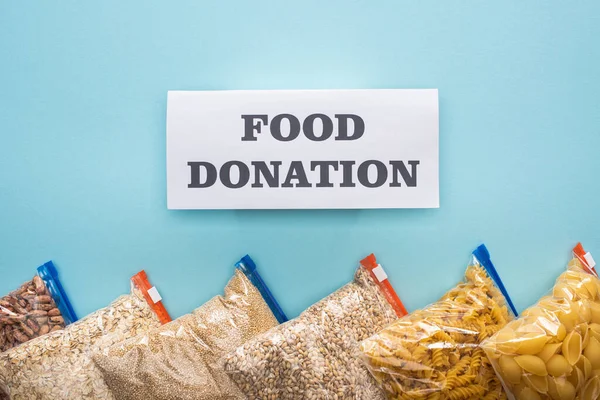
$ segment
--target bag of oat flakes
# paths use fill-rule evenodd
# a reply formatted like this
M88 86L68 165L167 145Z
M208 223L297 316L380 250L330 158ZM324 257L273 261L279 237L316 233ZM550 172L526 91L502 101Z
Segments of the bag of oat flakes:
M13 400L28 399L44 400L101 399L114 399L113 395L105 384L100 373L93 363L92 358L93 354L105 348L170 321L156 288L151 286L143 270L131 279L131 293L118 298L109 305L60 330L38 337L0 354L0 385Z
M38 268L38 274L33 279L22 284L19 288L0 299L0 353L39 336L58 330L77 320L75 313L58 277L58 273L53 262L49 261Z
M216 296L192 312L170 323L118 344L95 355L94 360L108 386L118 400L165 400L169 399L188 400L211 400L242 399L246 398L225 373L220 362L223 356L251 338L287 320L280 307L256 270L256 266L249 256L245 256L236 265L234 275L224 289L224 296Z
M249 399L283 400L288 399L358 399L370 400L385 399L385 395L359 359L358 344L399 317L406 315L406 310L388 280L382 266L377 264L374 254L361 261L353 281L304 311L299 317L277 327L251 340L225 357L225 369L231 378Z

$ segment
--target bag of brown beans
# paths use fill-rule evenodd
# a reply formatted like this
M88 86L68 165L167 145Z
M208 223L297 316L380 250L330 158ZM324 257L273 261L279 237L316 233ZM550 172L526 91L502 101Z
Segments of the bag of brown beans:
M244 400L245 396L228 377L222 367L222 357L251 338L287 320L276 301L256 270L256 266L249 256L245 256L236 265L235 273L225 288L223 296L216 296L192 312L169 323L117 344L95 355L94 360L105 381L117 400L172 400Z
M249 400L295 400L299 399L314 400L326 399L339 400L346 399L385 400L385 395L359 358L359 343L376 332L407 313L391 285L382 266L377 263L374 254L362 260L353 281L307 309L298 317L250 340L225 357L225 370Z
M3 352L39 336L62 329L67 325L78 320L58 277L57 269L51 260L38 268L38 273L33 279L22 284L19 288L0 299L0 352ZM0 397L2 392L0 387Z

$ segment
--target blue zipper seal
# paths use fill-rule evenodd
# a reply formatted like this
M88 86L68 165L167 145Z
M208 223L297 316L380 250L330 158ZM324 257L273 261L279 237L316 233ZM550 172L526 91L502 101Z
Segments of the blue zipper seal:
M235 264L236 268L242 271L245 275L259 291L265 301L280 324L288 321L288 319L276 300L256 269L256 265L249 255L246 255Z
M78 320L74 310L58 277L58 272L53 262L49 261L37 268L38 275L44 282L49 292L61 313L66 326Z
M490 276L501 292L505 298L515 317L518 317L518 313L498 273L491 260L489 251L486 246L483 244L473 251L473 255L484 267L489 276Z

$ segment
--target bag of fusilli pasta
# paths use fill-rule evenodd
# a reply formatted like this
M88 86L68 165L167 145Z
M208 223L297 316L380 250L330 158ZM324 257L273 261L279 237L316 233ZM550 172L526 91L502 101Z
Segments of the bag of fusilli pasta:
M251 340L226 357L225 370L249 400L342 399L385 400L385 396L364 366L358 356L358 343L402 315L406 315L405 309L388 280L383 267L376 262L375 255L363 259L355 275L354 280L307 309L297 318L278 326Z
M482 245L473 252L473 258L466 271L464 280L445 294L439 301L398 320L361 343L362 356L368 368L390 399L446 399L451 400L474 399L502 399L506 397L491 365L480 346L481 341L491 336L513 318L516 311L490 259L487 249Z
M482 345L511 399L595 400L600 398L600 281L594 269L595 262L580 244L575 247L573 257L565 271L557 279L551 294L543 297L534 305L523 312L520 318L513 321L486 341Z

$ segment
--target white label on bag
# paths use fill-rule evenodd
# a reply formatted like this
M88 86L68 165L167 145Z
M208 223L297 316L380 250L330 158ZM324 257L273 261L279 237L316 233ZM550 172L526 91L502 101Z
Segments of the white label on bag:
M157 289L155 288L157 287L153 287L148 290L148 293L154 304L155 304L162 300L162 298Z
M438 91L434 89L412 90L310 90L288 91L170 91L168 95L167 118L167 204L169 209L288 209L439 208L438 115Z
M584 255L584 259L585 259L587 263L590 268L594 268L596 264L595 261L592 256L589 252Z
M388 277L385 271L381 265L379 263L378 266L373 269L372 271L375 276L379 282L382 282L388 278Z

